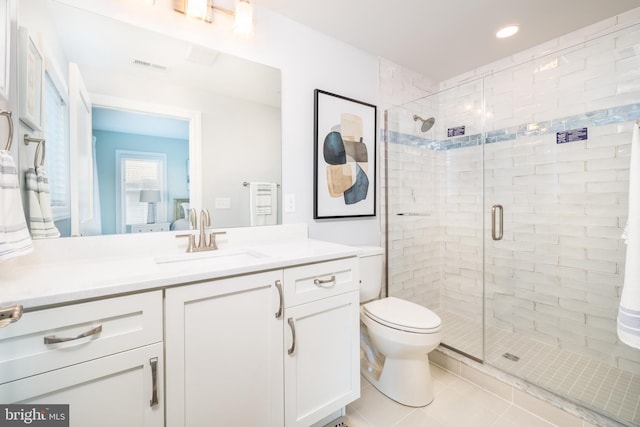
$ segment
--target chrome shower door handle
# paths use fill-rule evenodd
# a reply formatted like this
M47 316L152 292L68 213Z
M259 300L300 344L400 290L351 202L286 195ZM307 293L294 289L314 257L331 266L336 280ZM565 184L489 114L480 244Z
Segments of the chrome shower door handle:
M503 216L504 209L502 205L497 204L492 206L491 218L492 234L492 239L495 241L502 240L503 236L504 225ZM499 210L499 232L497 232L496 227L496 215Z

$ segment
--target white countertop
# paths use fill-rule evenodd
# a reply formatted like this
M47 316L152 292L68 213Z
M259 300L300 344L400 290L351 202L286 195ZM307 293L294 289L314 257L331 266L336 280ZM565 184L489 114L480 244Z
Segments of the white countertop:
M184 252L184 248L163 250L150 246L149 250L136 254L114 251L104 251L94 256L89 254L71 253L67 256L53 257L44 257L32 262L0 263L0 307L21 303L25 310L46 306L156 289L161 289L181 284L281 268L358 255L358 248L326 242L305 239L286 239L276 244L262 243L237 246L221 244L218 251L201 252L188 254ZM84 244L87 251L90 244L88 240L79 245L79 252ZM175 262L157 263L168 258L179 261ZM62 250L62 242L57 247ZM143 248L145 244L138 242Z

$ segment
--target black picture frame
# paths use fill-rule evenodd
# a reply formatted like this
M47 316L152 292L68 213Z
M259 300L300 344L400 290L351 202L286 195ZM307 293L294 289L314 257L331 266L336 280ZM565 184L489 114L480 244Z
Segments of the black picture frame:
M314 219L322 219L356 217L368 217L376 215L376 180L377 106L315 88L314 95Z

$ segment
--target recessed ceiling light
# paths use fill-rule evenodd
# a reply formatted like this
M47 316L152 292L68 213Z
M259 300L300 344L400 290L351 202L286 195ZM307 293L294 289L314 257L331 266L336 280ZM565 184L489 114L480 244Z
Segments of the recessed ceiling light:
M506 38L512 36L518 32L519 28L517 25L511 25L504 27L497 32L496 35L497 38Z

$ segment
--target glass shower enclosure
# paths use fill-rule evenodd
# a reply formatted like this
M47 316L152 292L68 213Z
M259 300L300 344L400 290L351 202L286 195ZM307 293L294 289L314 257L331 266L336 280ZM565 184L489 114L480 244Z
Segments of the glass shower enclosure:
M640 425L640 351L617 340L616 319L624 277L625 245L621 235L626 222L629 193L629 159L633 124L640 116L640 26L634 26L444 90L424 98L386 111L385 135L387 280L388 293L429 307L443 319L443 345L627 425Z

